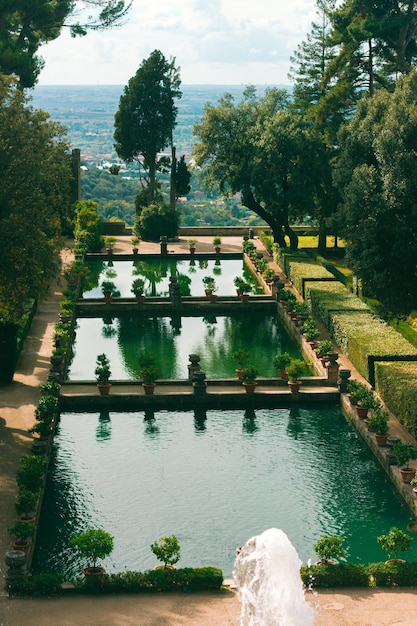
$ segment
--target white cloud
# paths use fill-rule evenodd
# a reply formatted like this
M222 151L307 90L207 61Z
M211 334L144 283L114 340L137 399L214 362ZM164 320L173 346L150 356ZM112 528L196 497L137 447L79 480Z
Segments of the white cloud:
M286 3L268 0L184 0L173 5L172 0L160 0L157 5L143 3L143 0L134 0L133 8L126 23L119 28L99 33L90 33L86 37L73 39L66 33L40 50L45 60L45 67L40 76L40 84L126 84L144 59L155 49L160 49L167 58L174 57L181 68L181 76L183 84L198 83L286 83L290 56L305 37L315 16L315 0L295 0Z

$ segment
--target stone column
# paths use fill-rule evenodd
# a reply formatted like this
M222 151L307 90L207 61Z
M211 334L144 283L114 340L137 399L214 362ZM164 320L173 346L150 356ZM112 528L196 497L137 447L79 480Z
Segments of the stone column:
M201 370L201 367L199 363L201 357L197 354L190 354L189 356L190 364L188 364L188 380L192 382L194 379L195 374Z
M338 381L339 365L337 362L338 356L338 352L330 351L326 354L329 361L327 365L327 376L329 384L333 385L337 385Z
M168 252L167 249L167 236L161 236L160 239L160 244L161 254L162 256L166 256Z
M194 378L192 383L194 391L194 396L197 400L205 397L207 393L207 387L206 376L205 372L200 370L194 374Z
M348 391L348 385L349 379L351 375L351 371L348 369L339 369L339 374L338 383L339 389L341 393L347 393Z

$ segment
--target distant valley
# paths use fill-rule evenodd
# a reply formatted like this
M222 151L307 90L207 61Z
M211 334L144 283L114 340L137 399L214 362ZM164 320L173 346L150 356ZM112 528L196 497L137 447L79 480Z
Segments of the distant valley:
M87 162L99 164L104 161L117 159L113 144L113 133L114 117L119 105L119 100L124 88L122 85L96 85L66 86L62 85L46 86L38 85L32 92L34 107L48 111L53 119L63 124L68 130L68 136L72 146L80 149L83 157ZM183 97L177 102L178 110L177 125L174 135L178 155L186 154L187 161L191 154L193 143L192 129L195 123L201 119L206 103L215 104L219 98L227 92L231 93L238 101L241 97L246 85L182 85ZM258 91L260 95L264 92L265 86L259 86Z

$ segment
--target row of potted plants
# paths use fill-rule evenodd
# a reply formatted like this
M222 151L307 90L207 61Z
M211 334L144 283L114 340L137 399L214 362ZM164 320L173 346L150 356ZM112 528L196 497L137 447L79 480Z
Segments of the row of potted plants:
M243 249L244 251L251 261L251 262L255 269L267 283L271 283L275 272L269 265L268 261L262 254L258 252L254 243L248 240L243 242Z
M282 379L287 379L291 392L295 392L299 390L301 383L299 379L306 370L306 365L304 361L300 359L292 358L287 352L277 354L274 358L274 365L280 373ZM236 364L238 378L242 380L247 392L254 391L258 374L258 369L249 363L251 353L241 348L232 353L232 357Z
M159 371L156 365L156 360L153 355L143 350L138 357L138 363L141 368L142 385L146 394L152 394L156 385L156 381L159 376ZM103 353L96 356L95 376L98 388L101 395L108 395L110 390L111 384L110 380L111 376L111 370L110 361L106 354Z

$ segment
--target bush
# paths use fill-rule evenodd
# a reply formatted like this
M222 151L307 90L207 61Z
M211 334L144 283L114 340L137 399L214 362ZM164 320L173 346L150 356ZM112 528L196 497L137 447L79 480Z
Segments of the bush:
M99 252L102 248L102 241L101 237L102 231L102 224L98 214L98 204L90 200L76 201L75 208L76 215L75 220L74 235L77 243L81 243L90 252Z
M63 581L63 577L61 575L51 574L43 574L39 575L36 575L24 577L13 582L13 592L23 595L49 596L55 594L61 593L61 585Z
M359 564L340 563L335 565L326 565L302 566L300 572L303 584L308 588L318 588L355 587L369 587L369 574L366 566Z
M102 576L91 584L82 579L74 581L76 585L76 590L80 593L95 593L99 594L114 593L139 593L181 591L197 592L219 590L223 582L223 575L220 569L213 567L202 567L204 568L160 569L138 572L130 571Z
M370 579L370 585L380 587L413 586L417 584L417 562L410 562L382 563L378 563L372 563L368 565L367 569Z
M166 236L169 238L175 238L178 232L180 217L179 211L173 210L167 205L162 203L154 203L144 208L135 220L135 230L140 236L142 240L155 241L159 241L161 236Z

